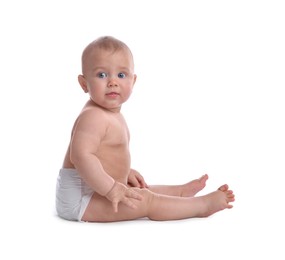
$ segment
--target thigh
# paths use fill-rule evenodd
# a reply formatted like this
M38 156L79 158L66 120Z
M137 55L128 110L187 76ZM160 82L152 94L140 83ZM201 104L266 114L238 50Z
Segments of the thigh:
M152 196L151 192L145 189L138 189L138 191L144 198L140 201L133 199L131 199L137 207L136 209L133 209L124 205L124 204L120 203L118 209L117 213L114 212L111 202L105 198L96 193L94 193L88 205L84 214L83 213L82 221L95 222L112 222L117 221L132 220L147 217L148 210L150 198Z

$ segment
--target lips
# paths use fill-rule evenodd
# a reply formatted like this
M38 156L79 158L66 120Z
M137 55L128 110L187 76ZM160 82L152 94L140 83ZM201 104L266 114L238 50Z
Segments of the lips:
M115 92L110 92L106 94L108 97L114 98L120 95L118 94L120 93Z

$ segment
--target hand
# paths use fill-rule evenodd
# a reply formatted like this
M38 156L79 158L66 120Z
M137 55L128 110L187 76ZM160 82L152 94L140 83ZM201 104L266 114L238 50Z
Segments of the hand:
M131 169L128 177L128 183L131 187L144 188L148 188L148 186L144 180L144 179L140 173L135 170Z
M121 202L127 206L134 209L136 208L136 205L129 199L131 198L139 200L142 200L142 196L137 193L134 189L135 188L129 188L123 184L116 181L113 186L111 190L107 193L106 198L111 201L113 206L114 212L118 212L118 204Z

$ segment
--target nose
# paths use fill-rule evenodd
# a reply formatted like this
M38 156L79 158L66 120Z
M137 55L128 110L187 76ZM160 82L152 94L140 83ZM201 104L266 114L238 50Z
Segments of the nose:
M108 87L117 87L118 85L114 78L111 78L108 83Z

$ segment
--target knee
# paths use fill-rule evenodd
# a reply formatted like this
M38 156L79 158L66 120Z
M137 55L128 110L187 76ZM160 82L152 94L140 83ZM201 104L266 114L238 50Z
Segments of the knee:
M143 203L143 206L146 216L151 219L151 212L153 207L152 206L156 196L156 194L151 191L150 190L146 188L140 189L138 187L137 191L143 198L141 202L142 205Z
M149 205L151 202L154 196L154 193L148 189L146 188L134 188L138 194L140 194L142 197L143 198L142 201L144 204Z

